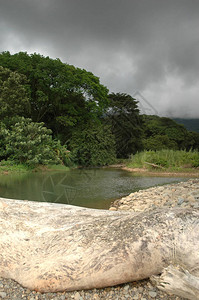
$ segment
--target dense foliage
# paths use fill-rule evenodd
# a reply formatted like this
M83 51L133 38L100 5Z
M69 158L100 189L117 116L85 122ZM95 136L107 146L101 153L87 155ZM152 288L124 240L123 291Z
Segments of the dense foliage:
M137 101L129 95L123 93L119 93L115 94L113 93L109 95L109 103L107 112L105 117L105 121L111 126L112 132L115 138L116 144L116 150L118 158L128 158L131 154L141 150L143 148L142 141L142 132L143 134L142 125L142 120L138 110Z
M25 76L16 72L13 72L8 69L1 66L0 67L0 116L1 120L7 117L11 118L10 117L18 115L28 115L30 110L28 94L26 87L27 81Z
M195 149L199 150L199 134L195 132L191 132L187 131L185 127L182 125L177 124L174 120L165 117L151 116L143 115L144 125L144 140L143 138L144 149L149 150L155 150L168 149L179 150L184 149L186 150Z
M187 119L183 118L172 118L173 120L179 124L180 124L184 125L187 130L189 131L193 131L199 133L199 118L195 119L191 118L192 119L188 118L190 119L186 118Z
M56 163L71 165L71 158L76 164L86 166L97 166L110 164L114 162L116 158L127 158L143 149L156 151L163 149L186 150L199 149L199 133L186 131L185 127L168 118L161 118L157 116L140 116L137 101L128 94L120 93L114 93L108 94L108 89L100 83L99 78L87 71L62 62L58 59L52 59L35 53L28 55L25 51L12 55L8 52L2 52L0 56L0 161L12 161L29 165Z
M74 137L77 128L86 128L87 124L94 124L104 112L108 103L108 92L107 88L100 84L99 79L90 72L63 63L58 59L53 60L48 57L44 57L38 54L29 55L22 52L12 55L8 52L4 52L0 54L0 81L1 85L0 96L0 112L1 122L9 127L10 117L19 116L30 119L31 125L42 122L49 136L52 131L53 140L57 139L57 145L59 142L59 151L56 153L62 153L62 162L68 164L68 159L65 158L64 149L60 150L61 144L66 146L69 145L74 157L77 148L71 148L72 142L71 138ZM45 139L41 139L40 144L42 149L38 149L41 155L39 156L32 150L33 157L29 158L31 150L25 147L14 154L8 151L7 146L5 147L8 137L0 142L5 146L1 149L2 157L13 159L17 162L21 161L38 164L43 164L55 160L42 151L43 148L49 149L49 140ZM109 149L107 148L104 154L104 159L100 158L102 155L94 160L89 160L91 164L99 163L104 164L108 163L114 151L114 145ZM16 133L13 128L11 131L13 135L9 134L13 141L10 145L10 149L15 146L14 137ZM23 139L26 134L24 127L20 129ZM21 156L22 149L26 158ZM105 132L101 135L106 139ZM95 157L101 152L97 151ZM38 137L42 132L38 131ZM27 134L27 140L31 137ZM103 140L101 136L102 145Z
M193 168L198 168L199 166L199 152L195 150L193 151L178 150L162 149L164 150L152 151L153 150L145 151L141 152L131 156L131 157L130 161L128 165L129 167L140 168L145 168L161 170L161 168L163 168L173 170L177 170Z
M26 53L22 52L12 55L8 52L5 52L0 55L0 65L10 69L26 76L30 93L29 95L30 113L28 116L35 122L44 122L46 126L52 129L54 135L59 135L59 138L64 142L70 138L73 127L80 124L84 125L91 119L98 117L98 115L102 113L107 104L107 100L108 92L107 88L100 84L99 79L90 72L74 67L74 66L62 63L59 59L52 59L36 54L29 55ZM22 116L27 117L27 113Z
M96 166L105 165L110 164L114 162L116 158L115 147L115 142L113 134L112 135L110 126L105 125L98 123L94 124L90 124L83 128L79 128L74 132L70 141L70 146L72 150L73 159L78 165L89 166L89 165Z
M22 164L24 163L28 165L32 166L40 164L59 163L63 162L66 158L67 154L67 150L57 142L52 140L51 130L46 128L43 123L32 122L30 118L18 117L11 120L11 126L6 128L5 124L1 122L0 131L1 144L0 153L0 158L5 160L6 159ZM62 153L62 155L59 154Z

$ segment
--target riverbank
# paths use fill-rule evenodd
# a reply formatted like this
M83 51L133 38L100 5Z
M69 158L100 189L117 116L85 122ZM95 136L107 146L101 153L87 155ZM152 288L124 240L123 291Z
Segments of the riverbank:
M12 173L21 173L34 172L38 172L57 171L66 171L70 170L70 168L60 164L61 165L40 165L36 167L31 167L26 165L20 164L1 164L0 167L0 174L4 174L6 175Z
M151 176L164 176L169 177L167 176L178 177L186 177L191 178L189 177L199 178L199 169L187 169L185 168L181 170L175 171L177 170L170 171L172 170L151 170L144 168L132 168L125 166L120 167L124 170L131 172L132 172L136 175Z
M177 170L165 169L160 169L153 167L153 169L146 168L130 167L126 164L121 163L119 164L110 165L107 167L114 168L119 168L126 171L134 173L134 175L143 176L153 176L168 177L172 176L173 177L198 178L199 178L199 168L182 168Z
M133 282L113 287L101 289L95 289L86 291L82 291L59 293L47 293L43 294L23 288L17 283L9 279L0 279L0 299L10 299L19 300L23 299L34 300L47 299L61 300L72 299L77 300L92 299L96 300L103 299L126 300L130 299L139 300L161 299L168 300L182 300L182 298L166 294L160 291L155 287L152 284L149 280L145 280L137 282ZM110 208L112 210L141 211L147 209L164 206L168 208L176 206L187 207L199 207L199 179L193 179L178 183L155 187L133 193L126 197L115 201Z

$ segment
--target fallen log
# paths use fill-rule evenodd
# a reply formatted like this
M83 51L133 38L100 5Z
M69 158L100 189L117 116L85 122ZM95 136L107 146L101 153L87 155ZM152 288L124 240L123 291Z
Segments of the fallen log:
M162 272L161 276L153 276L151 277L151 281L156 283L157 287L161 290L168 293L177 295L184 298L192 300L198 300L199 298L199 277L195 277L182 267L178 265L177 266L173 265L171 265L166 268Z
M155 163L144 162L144 163L149 165L155 168L157 168L166 169L160 165L154 164Z
M99 288L142 279L162 273L163 269L176 261L195 276L199 276L199 227L198 223L199 209L186 209L178 208L157 210L139 213L116 211L99 210L60 204L44 203L0 198L0 277L13 279L29 289L44 292L69 291L83 289Z

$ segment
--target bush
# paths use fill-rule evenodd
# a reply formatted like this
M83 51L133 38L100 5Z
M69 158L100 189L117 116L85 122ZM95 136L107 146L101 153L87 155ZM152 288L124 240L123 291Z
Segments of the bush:
M164 150L156 151L147 151L141 152L131 156L131 159L129 165L131 167L146 167L150 168L151 167L145 163L147 162L153 164L154 164L167 168L183 168L189 166L187 167L194 168L199 167L199 152L195 150L194 151L176 150L177 151L165 149Z
M106 165L110 164L114 162L116 157L115 148L115 144L114 137L111 132L110 126L98 124L91 124L86 128L82 129L80 128L73 133L72 138L70 142L70 147L74 161L79 165L88 166L99 166Z
M57 164L66 161L66 148L61 145L59 141L52 141L51 130L44 127L44 123L35 123L30 119L22 117L17 117L17 120L15 124L10 126L10 128L6 128L5 125L2 125L0 134L2 138L1 145L1 149L0 154L2 158L11 160L19 164L26 164L30 166L34 166L40 164L46 165L49 164Z
M178 148L178 146L176 142L172 140L171 141L167 135L154 135L156 136L151 136L148 138L143 140L144 149L147 150L152 150L156 151L164 149L172 149L177 150Z

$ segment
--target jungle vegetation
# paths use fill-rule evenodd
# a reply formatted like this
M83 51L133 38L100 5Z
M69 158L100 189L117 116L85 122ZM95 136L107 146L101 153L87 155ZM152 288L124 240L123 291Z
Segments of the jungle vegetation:
M145 150L155 151L165 149L190 151L189 150L199 151L199 134L195 132L190 132L183 126L168 118L163 118L155 116L140 115L136 99L125 93L109 93L109 89L100 83L100 79L90 72L62 62L58 59L53 59L37 54L28 54L24 52L13 54L3 51L0 55L0 158L1 164L10 163L24 164L29 166L53 164L92 166L98 166L112 164L118 159L128 158L133 154Z

